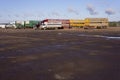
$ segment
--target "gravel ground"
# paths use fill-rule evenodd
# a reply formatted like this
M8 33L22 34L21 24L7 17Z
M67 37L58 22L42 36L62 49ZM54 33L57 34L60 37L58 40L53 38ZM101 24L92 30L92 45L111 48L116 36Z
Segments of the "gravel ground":
M70 30L45 30L45 31L29 29L0 29L0 80L120 80L120 27L116 28L100 29L92 29L84 30L82 29L78 30L74 29Z

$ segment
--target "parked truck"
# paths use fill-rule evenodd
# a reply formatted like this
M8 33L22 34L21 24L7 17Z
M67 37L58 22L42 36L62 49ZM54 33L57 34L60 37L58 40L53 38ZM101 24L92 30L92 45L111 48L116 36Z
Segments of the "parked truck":
M37 22L41 22L37 20L29 20L27 21L15 21L16 28L20 29L25 28L23 29L28 28L33 28L39 23Z
M25 28L32 28L36 27L36 25L41 21L35 20L30 20L28 21L24 21L24 24Z
M47 19L42 21L41 20L40 29L45 29L43 30L48 29L58 29L62 28L62 22L61 21L57 21L53 19Z

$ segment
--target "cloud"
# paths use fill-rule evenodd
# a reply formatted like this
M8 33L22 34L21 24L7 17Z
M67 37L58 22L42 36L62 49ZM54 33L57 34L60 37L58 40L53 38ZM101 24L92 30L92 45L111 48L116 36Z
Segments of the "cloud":
M87 4L87 10L89 11L90 15L97 15L99 13L95 11L95 7L94 6L89 4L88 6Z
M55 16L59 16L61 15L57 12L52 12L52 15Z
M38 17L44 17L44 14L42 13L37 14Z
M69 13L73 13L77 15L79 15L79 11L75 9L74 9L71 7L69 7L68 10Z
M10 18L12 17L10 14L6 15Z
M109 8L110 9L106 9L105 12L106 14L110 15L114 15L115 13L115 11L113 9Z
M34 14L30 13L24 13L24 17L31 17L36 16Z
M18 18L19 17L21 16L18 14L13 15Z
M2 17L1 13L0 15L0 19Z

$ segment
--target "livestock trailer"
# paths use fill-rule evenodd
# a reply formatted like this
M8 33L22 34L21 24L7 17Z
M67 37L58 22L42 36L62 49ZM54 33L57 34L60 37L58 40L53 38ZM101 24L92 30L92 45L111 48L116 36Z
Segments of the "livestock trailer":
M83 28L85 25L85 20L74 19L70 19L70 26L73 28Z
M108 19L106 18L87 18L85 19L86 23L85 21L85 27L83 28L96 28L101 29L109 27L108 26Z

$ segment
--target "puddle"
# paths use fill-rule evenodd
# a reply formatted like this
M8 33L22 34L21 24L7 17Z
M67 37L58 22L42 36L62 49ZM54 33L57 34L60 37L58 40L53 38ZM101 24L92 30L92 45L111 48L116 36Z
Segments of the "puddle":
M114 39L120 39L119 35L118 37L112 36L108 36L96 35L92 35L80 34L81 35L77 35L79 36L92 37L97 37L101 38Z
M96 35L92 36L95 37L100 37L110 39L120 39L120 37L108 36Z
M62 35L62 33L58 33L58 35Z
M112 39L120 39L120 37L108 37L108 36L105 38Z

